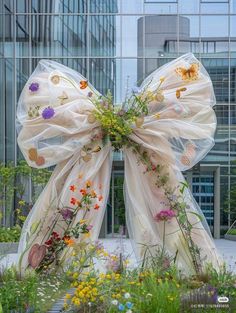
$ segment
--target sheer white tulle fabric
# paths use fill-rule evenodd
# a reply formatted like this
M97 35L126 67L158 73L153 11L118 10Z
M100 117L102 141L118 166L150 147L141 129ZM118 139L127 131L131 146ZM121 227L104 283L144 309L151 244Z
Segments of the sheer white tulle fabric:
M88 180L92 180L95 186L102 184L103 201L100 210L88 212L88 217L93 225L91 240L98 238L106 206L109 190L112 161L112 149L109 143L93 156L89 162L82 162L81 157L81 149L90 142L92 137L100 129L99 122L91 123L88 119L89 115L95 108L88 94L100 95L89 83L86 89L80 89L80 82L86 80L83 76L67 67L53 61L43 60L38 65L23 90L19 100L17 116L20 129L18 140L19 146L29 166L41 168L56 165L50 180L31 211L23 227L18 253L23 256L21 265L24 270L28 265L27 252L34 243L43 244L57 213L57 208L64 207L69 204L71 195L68 187L73 184L78 184L78 174L83 173L81 184ZM134 124L131 139L145 147L149 152L155 162L165 165L168 170L173 187L184 181L181 171L190 168L204 157L215 143L213 138L216 126L216 118L212 107L215 103L214 93L211 81L205 69L192 54L186 54L156 70L143 82L141 89L146 88L150 91L155 91L162 77L166 77L161 87L164 98L163 102L154 101L150 102L150 114L146 116L143 126L138 128ZM153 216L166 207L166 200L163 190L155 187L154 178L149 174L144 174L144 167L137 163L136 155L129 149L124 148L125 164L125 199L127 222L129 235L134 245L137 257L141 259L144 252L143 244L148 245L162 244L163 230L163 224L154 221ZM196 228L193 233L193 239L200 249L205 262L212 262L217 269L222 260L218 254L205 219L189 190L185 190L185 196L189 206L188 210L202 215L203 221L193 214L189 214L189 218ZM187 273L193 273L194 271L186 246L176 221L172 219L166 226L167 234L165 242L166 251L174 255L178 249L177 264ZM185 82L176 71L176 67L188 68L194 63L200 64L198 79ZM54 108L55 114L51 119L44 119L41 114L42 110L49 106ZM37 162L30 157L29 150L33 148L37 149L37 156L43 156L44 162ZM32 118L28 117L29 108L39 106L39 116ZM51 81L56 74L66 78L56 84ZM38 91L32 93L29 89L30 83L38 83ZM35 234L31 235L33 225L39 221L40 226ZM184 88L180 97L176 97L176 89ZM61 230L59 223L54 228L59 234ZM68 83L68 79L75 81L75 87ZM82 217L80 212L76 218L75 223Z

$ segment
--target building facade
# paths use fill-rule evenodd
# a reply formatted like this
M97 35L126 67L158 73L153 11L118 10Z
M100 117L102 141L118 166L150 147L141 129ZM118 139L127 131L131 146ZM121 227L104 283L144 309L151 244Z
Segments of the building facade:
M220 222L222 230L227 228L236 216L232 214L235 208L231 208L230 201L226 201L230 190L236 185L235 155L236 151L235 125L236 121L236 25L236 0L127 0L0 0L0 161L6 163L10 161L16 163L21 157L16 141L15 117L17 100L24 85L40 59L44 58L56 60L82 73L103 95L109 88L113 92L116 104L122 102L136 84L139 85L146 76L159 66L191 50L206 67L212 79L215 90L217 102L215 109L218 121L215 147L201 162L185 175L191 186L194 195L204 212L210 225L214 225L216 209L220 208ZM111 182L111 189L107 211L102 230L102 236L114 236L125 222L123 194L123 169L122 152L114 155L114 163Z

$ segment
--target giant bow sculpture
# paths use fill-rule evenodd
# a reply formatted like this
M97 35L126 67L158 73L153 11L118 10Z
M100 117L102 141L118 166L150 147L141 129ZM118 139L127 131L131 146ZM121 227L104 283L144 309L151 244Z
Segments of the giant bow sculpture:
M45 251L45 241L53 231L61 232L60 221L56 217L61 208L70 206L71 197L69 187L90 180L97 186L102 184L103 199L99 210L88 210L85 217L93 224L92 240L98 237L104 215L109 189L112 160L112 149L123 149L125 165L125 199L127 223L130 237L135 244L136 254L141 257L145 251L142 244L151 245L162 244L163 232L165 236L165 248L168 253L176 256L178 265L187 272L191 273L200 269L204 261L211 261L216 268L220 264L220 259L203 215L188 189L184 187L184 179L180 171L190 168L204 157L214 144L213 136L216 128L216 118L212 107L215 103L214 93L211 81L206 71L199 61L191 54L186 54L154 71L142 84L139 93L135 94L121 107L112 106L110 95L103 97L79 73L53 61L41 60L23 90L18 105L18 120L22 126L19 134L18 141L21 151L30 166L40 168L56 165L50 180L31 211L24 225L19 248L21 268L25 269L29 265L36 267L32 259L35 252L38 260ZM74 226L83 216L80 210L72 221Z

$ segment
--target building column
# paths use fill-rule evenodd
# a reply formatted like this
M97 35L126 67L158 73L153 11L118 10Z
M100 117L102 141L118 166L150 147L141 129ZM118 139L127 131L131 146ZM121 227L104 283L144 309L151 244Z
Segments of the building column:
M220 239L220 166L218 166L215 168L214 175L214 230L213 234L215 239Z

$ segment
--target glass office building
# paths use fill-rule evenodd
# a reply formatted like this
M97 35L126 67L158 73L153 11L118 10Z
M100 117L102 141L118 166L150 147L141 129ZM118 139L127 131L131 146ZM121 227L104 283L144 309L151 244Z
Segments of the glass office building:
M41 58L53 59L71 67L80 72L90 80L100 92L105 93L109 89L114 93L116 102L120 103L135 85L139 85L146 76L159 66L191 50L206 67L213 81L217 102L215 109L218 121L216 136L216 145L206 157L190 171L185 173L186 179L190 183L194 196L204 212L215 236L219 236L219 221L222 229L227 228L234 218L230 211L234 209L226 200L229 192L236 183L235 155L236 151L236 30L236 0L130 0L0 0L0 161L6 162L11 160L15 162L21 157L16 145L15 116L17 99L28 77ZM111 185L111 189L107 212L103 225L102 236L112 236L119 231L119 226L124 223L124 205L122 197L123 167L122 154L115 154ZM220 209L220 221L218 214Z

